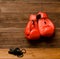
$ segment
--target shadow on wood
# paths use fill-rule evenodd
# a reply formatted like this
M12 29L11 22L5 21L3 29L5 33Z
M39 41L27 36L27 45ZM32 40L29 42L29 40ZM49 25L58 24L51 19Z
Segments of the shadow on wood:
M28 42L29 42L31 46L33 46L37 47L38 45L39 44L43 42L45 42L47 45L53 42L55 40L53 38L55 37L55 33L50 37L40 37L39 39L35 40L28 40ZM52 44L51 47L53 46Z

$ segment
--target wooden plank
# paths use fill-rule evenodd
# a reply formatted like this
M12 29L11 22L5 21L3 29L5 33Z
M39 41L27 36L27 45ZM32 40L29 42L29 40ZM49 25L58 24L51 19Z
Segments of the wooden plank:
M7 2L11 2L12 4L12 2L17 3L15 2L19 2L23 3L21 2L30 3L35 3L44 2L42 3L49 2L54 2L52 3L56 2L54 3L59 2L60 2L60 0L31 0L33 1L29 0L0 0L0 2L5 2L3 3Z
M9 49L0 49L0 59L21 59L19 58L24 59L60 59L60 55L59 51L60 53L60 48L38 48L40 49L36 48L25 48L26 50L26 52L23 57L19 57L9 54L8 53Z
M37 3L25 3L22 1L21 3L20 1L13 3L11 2L7 3L9 2L3 3L1 1L0 7L0 11L3 13L25 13L28 12L26 13L32 12L30 13L39 11L50 12L58 12L59 14L60 10L60 2L56 3L51 3L53 2L49 3L41 3L43 2L39 3L39 1L37 2L37 0L36 1ZM32 0L31 2L33 2ZM23 6L24 6L24 7L23 8ZM11 7L12 7L12 8L11 9Z
M21 4L20 7L18 3L18 5L14 4L3 4L5 5L0 7L2 13L29 13L29 12L31 13L34 12L32 13L40 11L49 12L55 12L59 13L60 11L60 2L59 4L57 3L58 4L48 3L44 3L40 4L41 3L37 4ZM24 6L24 7L23 8L23 6ZM11 7L12 7L12 8L11 9Z
M27 13L21 14L23 13L19 14L21 13L3 13L2 15L1 13L0 20L0 28L6 28L10 27L21 28L25 28L29 20L29 17L31 13ZM60 19L59 21L60 17L60 13L54 13L50 12L52 13L48 12L49 13L46 12L48 16L55 25L55 27L59 28L60 26ZM33 14L35 14L34 12ZM36 14L37 14L37 13L36 12ZM21 27L21 25L22 25L22 26Z
M27 41L24 34L24 28L1 28L0 31L0 48L6 48L19 46L20 47L27 47L25 48L31 47L29 48L33 47L37 48L42 47L49 47L53 48L56 47L60 47L60 28L56 28L55 35L53 37L49 38L40 38L39 40L33 41ZM23 45L23 43L24 43L24 44Z

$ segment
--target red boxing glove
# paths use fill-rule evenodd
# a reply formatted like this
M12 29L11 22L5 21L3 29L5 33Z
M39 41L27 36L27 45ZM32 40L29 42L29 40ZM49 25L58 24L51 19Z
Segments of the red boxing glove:
M36 15L30 15L29 21L25 29L25 36L26 38L31 40L35 40L39 38L40 38L40 33L38 29L38 25L36 19Z
M37 16L38 24L39 29L41 36L48 37L52 36L54 32L54 24L51 22L46 13L39 12Z

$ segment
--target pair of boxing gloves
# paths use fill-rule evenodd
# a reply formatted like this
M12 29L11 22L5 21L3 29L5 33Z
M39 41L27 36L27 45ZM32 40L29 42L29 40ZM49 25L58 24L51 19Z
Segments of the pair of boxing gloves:
M42 36L47 37L51 37L54 33L54 29L55 29L54 25L50 19L48 18L47 14L43 12L39 12L37 15L31 14L29 18L29 21L25 29L25 37L30 40L36 40L40 38Z

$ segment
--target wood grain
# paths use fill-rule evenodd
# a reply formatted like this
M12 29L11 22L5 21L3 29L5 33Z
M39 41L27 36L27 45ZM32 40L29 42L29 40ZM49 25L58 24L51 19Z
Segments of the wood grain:
M50 48L56 47L54 48L59 47L60 47L60 36L59 38L60 34L60 28L57 28L56 31L55 35L51 38L40 38L39 40L35 41L30 41L32 42L27 41L25 37L24 36L24 28L19 29L21 28L4 28L6 29L2 28L0 30L1 31L0 34L0 47L3 48L16 47L16 46L21 47L27 47L25 48L31 47L35 48L35 47L39 48L40 47L52 47ZM23 45L23 43L24 43L24 44ZM2 46L1 47L1 45L2 45Z
M60 0L45 0L47 1L43 0L0 0L0 48L6 48L15 47L19 47L32 48L30 47L35 48L45 47L52 48L60 47ZM56 29L55 30L55 35L51 38L40 38L39 40L32 42L34 41L31 42L27 41L24 34L24 30L28 21L30 20L28 19L30 14L37 14L38 11L46 12L48 15L48 16L55 25ZM32 44L32 43L36 43L37 44Z
M60 53L60 48L52 48L54 49L48 48L38 48L40 49L36 48L28 48L27 47L26 52L23 57L19 57L9 54L8 53L9 49L0 49L0 59L60 59L60 55L59 51Z
M60 0L0 0L0 59L20 59L19 57L12 55L8 54L8 50L10 50L7 48L15 47L13 48L17 47L21 48L25 48L27 52L25 52L27 53L23 55L25 56L20 58L23 59L60 59ZM40 11L45 12L49 15L48 16L55 25L55 32L54 36L53 36L50 38L42 38L42 36L39 40L35 41L27 41L27 39L25 37L24 32L26 25L29 20L29 15L32 14L38 14L36 13Z
M19 14L21 13L2 13L0 17L0 28L7 28L11 27L20 28L25 28L27 24L28 20L29 22L29 17L30 13L26 13L22 14L23 13ZM60 17L60 13L51 13L53 12L49 13L51 12L45 12L49 15L48 16L55 25L55 27L59 28L60 26L60 19L59 21ZM37 13L36 12L36 14L37 14ZM21 25L22 25L22 26L21 27Z

